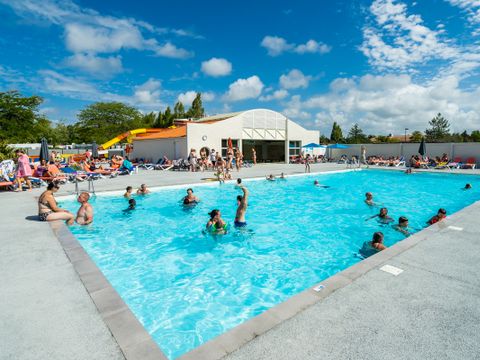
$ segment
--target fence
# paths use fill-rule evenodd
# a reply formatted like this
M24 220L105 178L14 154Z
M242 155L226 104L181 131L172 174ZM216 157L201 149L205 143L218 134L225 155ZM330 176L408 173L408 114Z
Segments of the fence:
M442 156L445 152L451 160L456 157L460 157L464 161L468 158L475 158L478 166L480 159L480 142L474 143L426 143L426 155L430 157ZM413 155L418 155L420 143L392 143L390 144L363 144L366 148L367 156L377 155L386 157L395 156L401 157L402 155L407 160ZM350 144L348 149L331 149L331 157L338 158L345 153L348 157L355 156L360 157L362 144Z

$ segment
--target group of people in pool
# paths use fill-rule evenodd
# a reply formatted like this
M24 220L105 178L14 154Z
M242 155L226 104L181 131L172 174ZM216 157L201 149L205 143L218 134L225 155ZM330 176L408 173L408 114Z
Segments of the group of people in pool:
M365 257L370 256L386 248L387 247L383 244L384 236L383 232L375 232L371 241L365 241L360 251L360 254ZM408 218L404 216L400 216L397 223L392 226L393 229L402 233L407 236L411 234L411 229L409 226L409 222ZM378 214L372 216L366 219L367 221L376 217L381 224L389 224L395 221L393 218L388 215L388 209L385 207L381 207ZM433 216L427 221L427 225L432 225L446 218L447 212L444 208L440 208L437 212L437 214ZM364 202L369 206L378 206L373 199L373 194L370 192L366 192ZM470 189L471 185L468 183L464 189Z

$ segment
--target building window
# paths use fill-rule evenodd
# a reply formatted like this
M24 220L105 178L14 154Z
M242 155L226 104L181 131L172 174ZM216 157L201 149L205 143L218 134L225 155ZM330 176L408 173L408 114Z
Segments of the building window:
M228 144L228 139L222 139L222 144L221 153L223 158L226 158L227 154ZM239 141L238 139L232 139L232 145L234 149L237 147L238 147Z
M301 155L301 141L289 141L289 156L292 157L296 156Z

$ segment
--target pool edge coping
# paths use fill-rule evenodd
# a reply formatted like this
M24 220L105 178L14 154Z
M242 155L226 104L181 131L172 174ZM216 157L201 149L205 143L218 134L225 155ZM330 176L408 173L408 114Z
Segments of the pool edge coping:
M138 319L111 284L64 222L50 222L51 229L61 245L66 255L89 295L101 317L120 349L125 359L130 360L168 360L168 358Z
M451 215L445 220L430 226L398 242L387 249L357 263L288 298L284 301L236 326L176 358L178 360L218 360L237 350L255 338L265 333L321 301L336 291L348 286L358 278L379 267L387 261L413 247L431 235L448 229L454 219L472 207L480 203L479 199ZM129 360L146 359L169 360L165 354L111 284L64 222L49 222L54 233L110 332L120 348L125 359ZM301 173L288 175L288 177L356 171L361 169L347 169L310 173ZM181 187L189 184L155 186L156 190ZM265 179L262 177L248 179L255 180ZM113 191L101 191L110 195ZM322 286L320 292L313 289ZM65 198L73 195L65 195L58 198ZM204 183L198 183L193 185L209 185Z

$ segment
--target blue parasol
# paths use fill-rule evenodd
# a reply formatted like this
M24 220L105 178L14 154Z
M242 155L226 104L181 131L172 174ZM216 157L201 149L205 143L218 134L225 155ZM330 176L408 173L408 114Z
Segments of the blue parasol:
M310 143L301 147L304 148L324 148L327 146L317 144L315 143Z
M350 146L343 144L334 144L326 146L331 149L345 149L350 148Z

